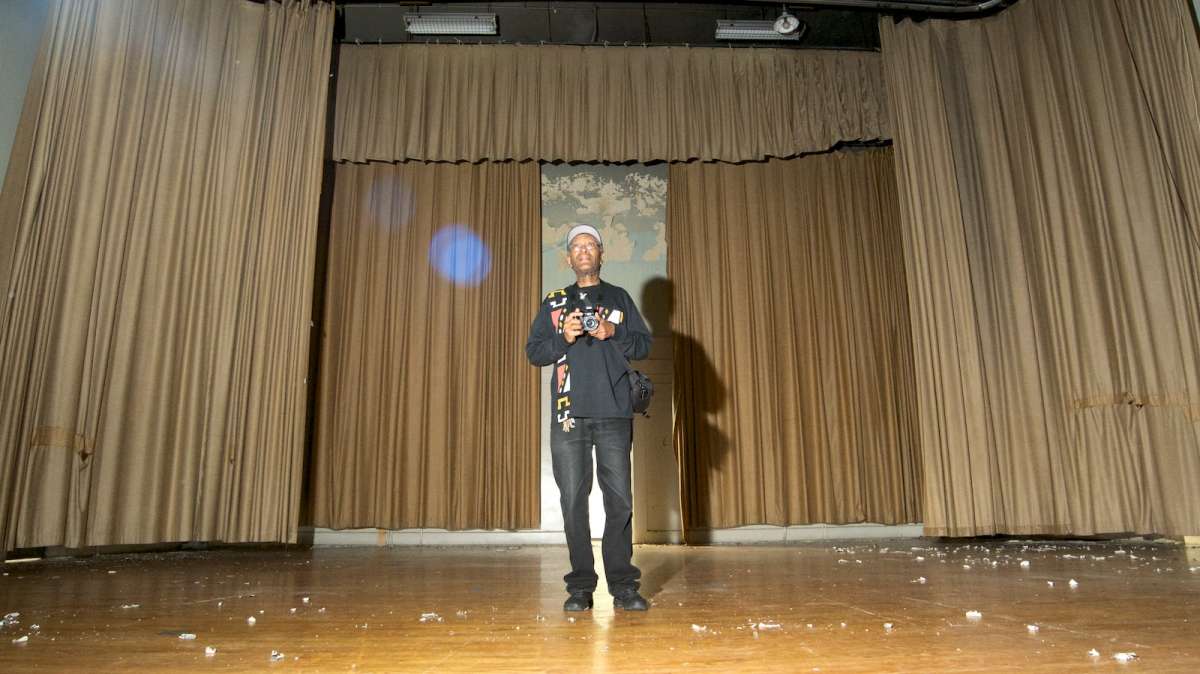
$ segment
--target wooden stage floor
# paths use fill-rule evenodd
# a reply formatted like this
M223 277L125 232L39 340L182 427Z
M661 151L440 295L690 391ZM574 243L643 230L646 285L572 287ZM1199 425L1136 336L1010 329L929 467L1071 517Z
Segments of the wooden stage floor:
M15 613L0 630L0 672L51 671L562 671L664 671L927 672L1200 671L1200 562L1179 545L1138 541L1100 542L997 541L941 542L931 539L828 542L785 546L699 547L639 546L635 553L653 609L645 614L615 612L602 586L593 612L563 614L566 547L307 548L125 554L4 564L0 584L0 613ZM1136 653L1136 659L1121 664L1118 653Z

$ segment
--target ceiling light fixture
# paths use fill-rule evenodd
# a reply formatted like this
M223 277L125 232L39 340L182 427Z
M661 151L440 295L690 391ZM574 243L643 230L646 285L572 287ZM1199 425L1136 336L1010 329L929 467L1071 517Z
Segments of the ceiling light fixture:
M772 41L798 41L803 33L799 26L795 31L787 34L782 34L775 29L777 21L767 20L718 20L715 36L716 40L749 40Z
M408 34L416 35L497 35L497 14L433 13L406 14L404 18Z
M797 32L801 25L801 21L796 17L788 12L785 4L780 16L775 21L772 28L778 33L782 35L789 35Z

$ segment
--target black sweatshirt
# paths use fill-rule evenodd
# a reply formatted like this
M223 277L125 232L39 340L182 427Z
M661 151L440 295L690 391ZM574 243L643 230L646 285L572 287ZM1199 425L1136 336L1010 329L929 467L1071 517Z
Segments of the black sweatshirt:
M565 424L573 417L610 418L633 418L625 360L644 359L650 351L651 335L630 295L620 287L601 281L598 285L581 288L575 285L549 293L545 298L531 326L526 348L527 359L535 366L555 365L551 383L551 415L554 423ZM595 307L598 316L614 324L616 332L607 340L598 340L585 333L569 346L562 333L562 327L571 309L585 303Z

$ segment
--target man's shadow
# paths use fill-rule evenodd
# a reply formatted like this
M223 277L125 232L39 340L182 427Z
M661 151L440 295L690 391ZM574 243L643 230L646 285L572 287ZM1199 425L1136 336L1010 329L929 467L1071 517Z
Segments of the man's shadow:
M640 305L645 318L655 336L671 335L673 350L673 391L659 391L657 395L672 395L675 415L674 445L676 466L680 476L681 527L687 544L708 542L712 521L710 510L715 501L718 484L716 478L726 460L729 449L728 440L714 422L714 418L727 402L727 388L701 343L688 334L675 330L675 290L673 281L664 277L654 277L643 286Z

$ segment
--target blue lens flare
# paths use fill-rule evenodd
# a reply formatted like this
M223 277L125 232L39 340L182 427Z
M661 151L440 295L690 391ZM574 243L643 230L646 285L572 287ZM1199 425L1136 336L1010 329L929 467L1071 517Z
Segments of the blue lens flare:
M445 226L435 233L431 241L429 251L429 260L434 269L444 278L458 285L467 286L478 286L491 271L491 253L485 242L467 226L456 224Z

